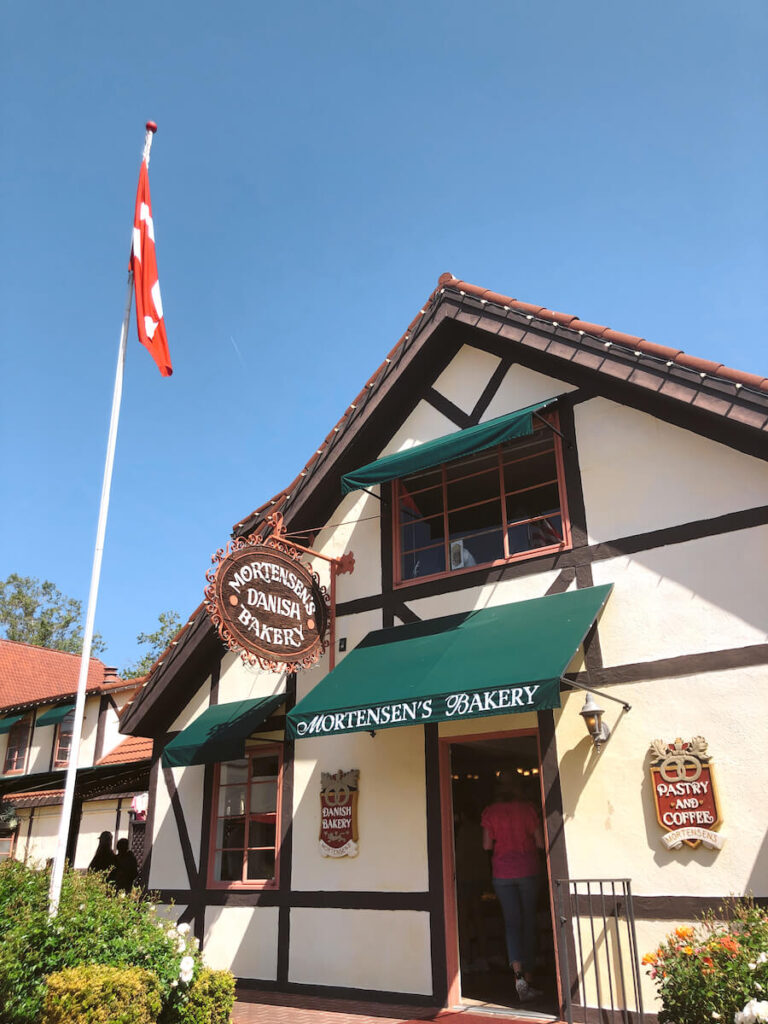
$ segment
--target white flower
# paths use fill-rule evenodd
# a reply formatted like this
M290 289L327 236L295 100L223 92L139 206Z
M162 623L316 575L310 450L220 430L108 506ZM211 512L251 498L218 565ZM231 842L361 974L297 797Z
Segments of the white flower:
M190 925L187 923L184 923L177 925L177 932L181 935L187 935L190 931Z
M719 1020L721 1019L721 1015L715 1011L713 1011L711 1015L711 1018L715 1020Z
M194 946L195 949L199 948L200 942L200 940L195 936L192 937L192 942Z
M759 1001L752 998L744 1007L742 1011L738 1011L734 1016L734 1024L768 1024L768 1001Z
M191 981L193 976L193 972L191 970L187 972L182 972L180 975L180 979L183 984L187 984Z
M85 909L85 903L81 903L79 906L80 911Z
M181 961L179 966L181 972L191 972L194 967L194 960L192 956L188 955L183 957Z
M179 936L178 941L177 952L181 953L185 952L186 948L186 942L185 937Z
M178 985L178 981L177 980L173 980L171 983L171 987L175 989Z

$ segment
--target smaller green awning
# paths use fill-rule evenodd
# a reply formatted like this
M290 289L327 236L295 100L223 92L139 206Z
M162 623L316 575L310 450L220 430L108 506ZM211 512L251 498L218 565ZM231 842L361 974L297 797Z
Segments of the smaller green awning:
M246 739L285 701L286 695L282 693L263 698L238 701L211 706L167 744L163 752L162 760L164 767L179 767L233 760L244 756Z
M554 403L557 399L553 398L506 415L381 458L349 473L342 477L342 494L346 495L355 490L400 478L449 462L498 445L513 439L530 435L533 431L533 414Z
M17 715L11 715L0 720L0 735L9 732L12 727L23 719L24 715L22 713Z
M59 724L75 707L74 703L70 703L51 708L38 717L35 725L39 727Z

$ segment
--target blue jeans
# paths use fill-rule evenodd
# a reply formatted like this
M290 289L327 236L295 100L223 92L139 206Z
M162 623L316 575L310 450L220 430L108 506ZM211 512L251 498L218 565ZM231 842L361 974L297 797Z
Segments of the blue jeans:
M521 962L523 971L532 971L535 966L537 947L537 931L536 910L539 880L537 875L517 878L493 878L493 885L501 906L505 927L506 946L510 965L514 962Z

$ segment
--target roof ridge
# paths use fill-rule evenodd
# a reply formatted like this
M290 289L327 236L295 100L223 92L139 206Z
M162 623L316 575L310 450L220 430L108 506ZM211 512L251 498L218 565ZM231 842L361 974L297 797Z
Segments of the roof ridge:
M83 655L74 652L64 651L56 648L52 648L37 644L33 644L27 641L22 641L12 640L5 637L0 637L0 643L11 644L25 647L54 654L64 655L80 659ZM112 668L95 655L89 655L89 661L95 661L101 664L105 668Z

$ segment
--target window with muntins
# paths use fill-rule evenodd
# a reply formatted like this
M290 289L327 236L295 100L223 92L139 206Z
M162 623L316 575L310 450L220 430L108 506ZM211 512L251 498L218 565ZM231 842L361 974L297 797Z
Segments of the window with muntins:
M63 768L67 766L70 758L72 737L74 718L74 710L66 715L61 721L57 729L56 734L53 765L54 768Z
M473 567L521 559L570 547L570 535L563 482L562 455L558 436L542 423L530 435L394 482L396 551L395 580L399 583L443 575Z
M277 885L279 788L282 756L280 747L248 752L245 758L217 764L212 829L211 884L223 887L253 886L266 887Z
M32 722L32 716L28 715L9 729L4 767L4 774L21 774L25 771L30 743Z

